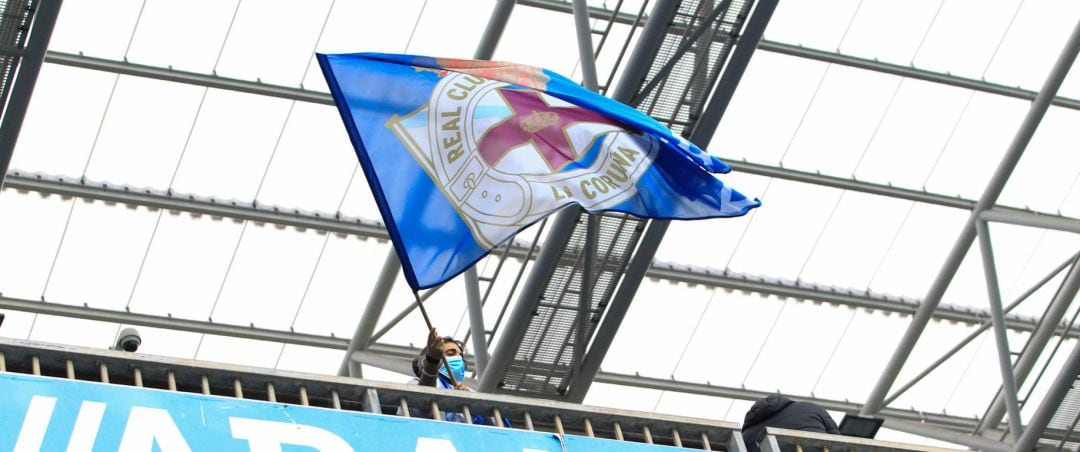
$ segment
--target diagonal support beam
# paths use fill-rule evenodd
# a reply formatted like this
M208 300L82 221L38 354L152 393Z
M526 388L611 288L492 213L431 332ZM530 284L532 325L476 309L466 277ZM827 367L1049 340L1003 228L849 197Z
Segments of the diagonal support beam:
M1051 420L1068 393L1072 390L1080 373L1080 344L1077 344L1066 362L1046 393L1040 405L1032 416L1024 432L1016 442L1013 450L1017 452L1025 452L1032 451L1040 438L1044 435Z
M363 351L372 337L379 319L382 314L382 307L386 305L395 281L402 269L401 261L397 255L392 246L383 265L379 277L365 308L345 356L342 360L338 375L360 376L360 363L351 358L355 352ZM484 35L476 46L475 59L490 59L493 54L514 9L514 0L498 0L484 30ZM483 330L483 312L473 312L473 304L480 303L475 269L470 269L465 281L471 316L473 327L478 322ZM483 337L477 344L484 345L477 354L483 355L487 353ZM477 320L474 316L481 316Z
M872 415L881 409L882 403L948 287L975 239L975 229L979 214L994 205L1056 94L1080 50L1080 24L1078 22L1038 95L1035 99L1008 149L965 225L939 273L925 296L921 305L870 395L862 411L863 415Z
M550 278L583 210L578 205L571 205L555 214L545 242L518 297L517 301L499 340L499 345L493 353L487 370L480 380L478 390L482 392L493 392L500 386L508 371L514 356L521 344L530 318L538 305L546 283ZM645 25L632 57L628 61L618 84L611 97L616 100L625 102L631 98L646 76L666 32L667 27L681 1L656 2L649 21Z
M0 187L2 187L31 98L61 6L61 0L43 0L33 3L34 8L30 31L25 48L19 50L18 69L10 88L10 93L6 104L0 106L3 111L2 121L0 121ZM22 24L10 23L19 21L23 18L16 16L7 16L2 19L6 29L15 29ZM5 2L6 6L14 6L9 2Z
M1018 387L1023 384L1051 339L1054 331L1060 324L1071 304L1080 290L1080 258L1074 258L1070 269L1047 308L1038 326L1029 338L1012 371ZM978 427L980 432L989 428L996 428L1001 421L1006 411L1005 400L1000 393L992 403L990 408Z
M379 275L369 297L357 326L347 348L346 353L339 368L338 375L343 376L362 377L361 366L350 358L354 352L361 351L367 347L395 282L402 269L397 255L392 247L387 254Z
M646 265L652 261L670 222L652 220L630 264L615 296L586 356L573 376L567 399L580 404L588 391L612 342L647 271ZM761 0L757 5L743 32L731 59L725 67L724 74L717 83L717 87L694 130L690 133L690 141L697 143L709 143L750 60L777 5L777 0ZM701 24L702 30L710 24L706 22Z

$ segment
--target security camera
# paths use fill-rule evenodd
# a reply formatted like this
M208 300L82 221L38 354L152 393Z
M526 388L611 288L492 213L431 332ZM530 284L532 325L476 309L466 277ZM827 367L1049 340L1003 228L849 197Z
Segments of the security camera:
M121 330L118 336L117 342L115 344L112 349L117 350L121 350L129 352L135 352L141 344L141 337L136 329L128 327Z

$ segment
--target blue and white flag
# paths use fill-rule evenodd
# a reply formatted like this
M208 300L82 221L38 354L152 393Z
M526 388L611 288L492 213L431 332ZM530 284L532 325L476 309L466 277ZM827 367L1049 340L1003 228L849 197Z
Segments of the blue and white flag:
M649 219L694 219L739 216L760 205L722 183L711 173L727 173L730 168L641 112L587 90L567 78L541 68L500 62L446 59L404 55L361 53L317 56L403 266L405 277L414 290L435 286L459 274L521 230L572 202L591 212L617 211Z

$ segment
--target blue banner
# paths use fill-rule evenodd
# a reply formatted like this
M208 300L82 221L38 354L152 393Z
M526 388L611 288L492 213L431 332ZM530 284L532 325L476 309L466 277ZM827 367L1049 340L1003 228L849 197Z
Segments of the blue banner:
M674 448L591 438L566 437L565 442L553 434L318 408L52 378L0 373L0 451L163 451L405 451L428 452L484 451L544 452L577 451L656 451Z

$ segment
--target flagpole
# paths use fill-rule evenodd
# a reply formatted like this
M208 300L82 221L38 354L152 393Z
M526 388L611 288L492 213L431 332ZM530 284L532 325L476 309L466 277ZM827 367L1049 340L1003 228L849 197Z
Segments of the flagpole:
M435 330L421 298L420 297L418 291L413 290L414 298L417 304L428 329L429 333ZM451 381L452 387L457 388L458 383L444 355L440 357L442 366L444 366L447 372L447 375Z

